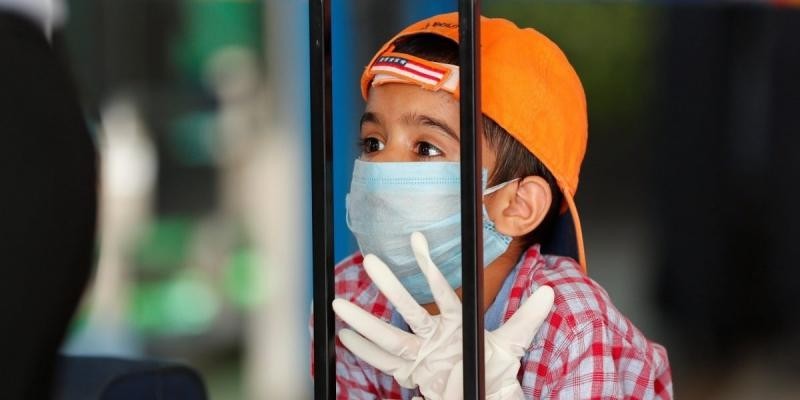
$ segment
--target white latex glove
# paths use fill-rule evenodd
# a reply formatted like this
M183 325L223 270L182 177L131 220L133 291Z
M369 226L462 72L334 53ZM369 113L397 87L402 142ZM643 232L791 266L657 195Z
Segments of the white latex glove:
M421 233L411 235L411 247L430 286L441 315L431 316L415 302L384 263L374 256L367 255L364 260L365 269L375 284L397 309L415 333L409 334L375 317L351 303L340 299L334 300L333 308L338 315L366 338L346 329L339 333L340 340L355 354L377 368L393 376L403 386L409 388L419 385L420 391L427 399L463 399L462 339L461 332L461 304L455 293L430 259L427 242ZM485 378L487 399L522 399L523 394L516 377L520 366L519 360L529 346L539 327L549 313L553 303L553 290L545 286L537 290L504 325L492 332L485 332Z
M484 331L485 349L485 380L486 400L525 399L517 376L520 366L520 360L530 346L540 326L549 314L555 297L552 288L548 286L542 286L535 291L511 317L506 323L493 331ZM449 378L444 392L447 399L463 399L463 367L458 364Z
M449 376L454 366L461 361L461 302L431 260L426 240L419 232L411 235L411 246L419 265L431 288L434 299L440 311L439 315L432 316L414 300L385 264L374 255L365 256L363 264L368 275L403 317L414 333L409 333L389 324L345 300L337 299L332 302L335 313L363 336L345 328L338 333L343 344L357 356L377 368L394 377L401 386L412 389L418 385L423 395L432 400L441 399Z

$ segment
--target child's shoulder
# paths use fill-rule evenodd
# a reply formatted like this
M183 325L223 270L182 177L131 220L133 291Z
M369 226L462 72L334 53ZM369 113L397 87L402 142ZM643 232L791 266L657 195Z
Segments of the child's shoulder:
M544 285L551 286L555 292L554 310L547 322L547 330L555 330L567 337L592 331L596 334L598 332L626 341L629 345L644 350L650 346L649 341L614 305L605 289L584 273L582 268L573 258L540 254L538 246L529 249L514 286L520 288L525 293L521 296L520 303L539 287Z
M523 386L529 387L539 397L550 397L544 393L560 393L557 397L572 397L579 392L585 394L597 390L612 390L622 398L671 398L671 376L666 350L659 344L649 341L613 304L607 292L596 282L587 276L580 265L571 258L540 254L538 245L529 249L518 268L505 316L509 317L530 294L543 285L552 286L555 295L553 310L538 330L533 343L523 361L524 369Z
M532 270L529 277L533 286L549 285L553 288L556 296L554 302L556 313L565 317L565 322L571 326L577 327L593 319L600 318L606 319L617 311L614 307L608 294L600 285L586 274L580 265L573 258L551 255L542 255L539 265Z

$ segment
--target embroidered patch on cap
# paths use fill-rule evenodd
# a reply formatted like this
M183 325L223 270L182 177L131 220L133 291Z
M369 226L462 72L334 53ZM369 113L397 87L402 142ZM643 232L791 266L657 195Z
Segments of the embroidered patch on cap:
M442 89L456 95L458 90L459 67L455 65L433 62L406 54L398 53L387 53L375 59L367 71L373 77L371 85L376 86L388 83L408 83L417 84L428 90L436 91Z

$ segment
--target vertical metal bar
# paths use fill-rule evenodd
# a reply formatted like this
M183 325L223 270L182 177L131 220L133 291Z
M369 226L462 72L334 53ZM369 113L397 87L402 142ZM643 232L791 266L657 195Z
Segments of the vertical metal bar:
M335 373L334 320L331 305L334 295L332 192L332 128L331 75L331 35L330 0L311 0L309 6L310 54L310 89L311 131L313 251L314 333L314 371L315 377L314 396L316 400L335 399Z
M460 83L461 173L462 269L463 339L464 399L484 399L484 378L483 269L481 146L482 121L480 89L480 53L479 49L480 37L480 0L459 0L459 25Z

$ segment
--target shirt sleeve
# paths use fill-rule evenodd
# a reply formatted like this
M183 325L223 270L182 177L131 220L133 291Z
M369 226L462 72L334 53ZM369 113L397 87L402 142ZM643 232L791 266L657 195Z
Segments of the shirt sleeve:
M665 389L658 374L659 368L639 349L627 341L623 335L598 318L587 322L575 330L575 335L564 343L563 347L552 360L549 369L547 386L551 388L548 398L563 399L590 398L595 399L671 399L669 391Z
M337 335L335 339L335 349L336 399L397 399L408 397L409 391L400 387L393 377L384 373L357 357L344 346L338 338L338 332L347 326L345 322L335 316L335 330ZM335 287L336 297L350 301L373 315L386 321L390 321L392 316L391 307L388 301L371 282L361 264L361 256L357 254L344 260L335 267ZM313 312L309 321L311 341L311 372L312 378L314 373L313 356Z
M336 400L357 399L402 399L402 393L398 384L389 376L380 372L370 365L359 359L342 344L337 335L335 342L336 361L335 365L336 381ZM313 332L313 314L309 322L309 330L311 334L311 376L314 377L314 360L313 353L314 349ZM337 319L336 333L342 328L343 323Z
M381 389L385 387L392 387L393 381L387 382L380 382L387 378L391 380L391 377L381 373L354 356L349 350L345 348L337 338L336 345L337 360L336 365L337 399L397 399L401 398L401 394L390 389L388 393Z

